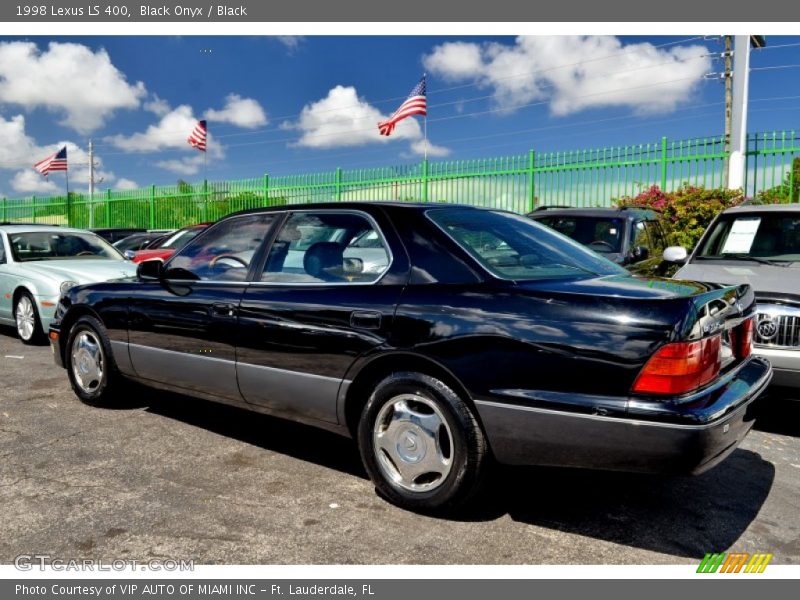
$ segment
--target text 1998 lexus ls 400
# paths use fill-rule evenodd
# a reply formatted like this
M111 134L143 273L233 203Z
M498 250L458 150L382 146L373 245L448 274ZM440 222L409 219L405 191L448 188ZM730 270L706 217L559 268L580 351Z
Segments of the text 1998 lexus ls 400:
M85 402L104 406L119 398L127 379L321 426L356 438L367 470L381 494L397 504L416 510L450 510L473 496L491 459L508 464L554 465L655 472L700 472L720 462L736 448L753 424L748 408L772 377L769 363L750 354L755 297L749 287L639 278L549 228L510 213L450 205L354 202L259 209L226 217L195 238L166 263L142 262L135 278L75 287L62 296L50 334L56 361L66 368L75 393Z

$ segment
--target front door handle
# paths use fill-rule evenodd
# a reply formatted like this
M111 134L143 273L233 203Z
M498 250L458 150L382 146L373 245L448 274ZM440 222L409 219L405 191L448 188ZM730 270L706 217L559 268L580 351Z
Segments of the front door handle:
M214 303L211 308L211 312L213 316L231 317L235 316L236 312L236 307L234 304L226 303Z
M380 328L382 319L381 313L372 311L352 311L350 319L350 325L354 328L375 330Z

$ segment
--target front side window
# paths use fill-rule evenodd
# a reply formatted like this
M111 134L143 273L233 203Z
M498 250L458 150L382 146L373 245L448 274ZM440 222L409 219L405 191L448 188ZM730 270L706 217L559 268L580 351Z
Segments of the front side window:
M583 216L554 216L546 217L537 220L584 245L589 246L597 252L606 253L619 253L621 249L623 232L623 220L618 218Z
M695 258L702 259L735 260L740 259L760 259L778 262L800 262L800 212L765 212L760 213L728 214L719 218L705 237Z
M74 260L81 259L122 260L123 256L107 242L96 234L86 233L36 231L15 233L9 235L11 252L16 262L25 262L51 260Z
M256 251L263 242L276 218L275 213L262 213L228 219L215 226L204 235L189 242L165 265L168 271L167 276L182 279L190 279L228 281L244 281Z
M370 220L361 214L347 212L322 211L318 212L299 212L292 214L278 233L268 256L261 281L277 283L368 283L376 281L387 271L390 263L390 253L383 237Z
M532 220L507 213L483 210L456 208L430 209L427 214L434 222L495 276L511 280L529 280L627 274L627 271L579 244Z

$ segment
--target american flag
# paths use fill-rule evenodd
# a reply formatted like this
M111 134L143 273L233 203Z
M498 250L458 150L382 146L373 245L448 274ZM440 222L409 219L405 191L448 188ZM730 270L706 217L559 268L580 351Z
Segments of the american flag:
M46 177L53 171L68 171L67 158L67 148L65 145L61 150L37 163L34 165L34 169Z
M426 76L424 75L412 90L408 97L394 113L385 121L378 123L379 131L381 135L388 136L393 132L398 122L408 117L415 115L427 116L426 93Z
M207 125L206 120L199 120L187 140L190 145L204 152L206 151L207 137Z

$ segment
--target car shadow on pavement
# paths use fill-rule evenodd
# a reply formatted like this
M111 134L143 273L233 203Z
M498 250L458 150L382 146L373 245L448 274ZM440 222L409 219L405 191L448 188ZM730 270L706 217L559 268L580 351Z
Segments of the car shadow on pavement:
M707 473L694 477L648 475L560 468L496 466L486 491L467 512L440 517L463 522L492 521L508 515L515 521L680 557L701 558L707 552L724 550L733 546L757 515L771 488L775 475L774 466L752 451L737 449L727 460ZM331 432L234 407L169 393L152 391L148 412L199 427L264 449L307 461L363 479L367 478L354 442Z
M769 433L793 436L800 436L800 401L798 392L793 390L770 389L767 395L758 400L756 406L756 420L755 429Z
M775 467L752 451L738 449L725 461L712 470L695 477L637 474L570 469L522 467L503 468L496 478L497 484L490 497L482 506L485 516L507 514L516 521L680 557L701 558L708 552L725 550L733 546L758 514L771 489L775 475Z
M342 436L314 427L232 406L166 392L147 390L149 412L180 421L261 448L317 464L365 479L367 475L363 468L356 445L350 440Z

